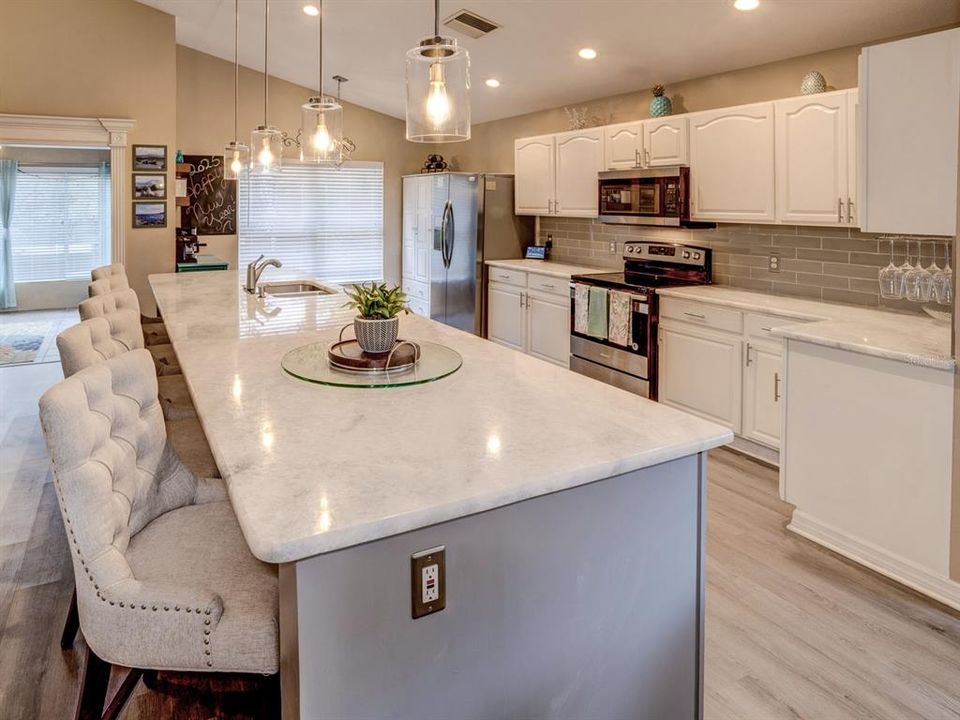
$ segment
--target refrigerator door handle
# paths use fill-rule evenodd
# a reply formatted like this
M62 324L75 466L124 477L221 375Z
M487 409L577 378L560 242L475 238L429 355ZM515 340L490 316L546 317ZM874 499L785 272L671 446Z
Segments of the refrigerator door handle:
M452 204L449 200L445 203L442 225L442 235L441 239L443 252L444 266L449 269L452 261L453 244L455 231Z

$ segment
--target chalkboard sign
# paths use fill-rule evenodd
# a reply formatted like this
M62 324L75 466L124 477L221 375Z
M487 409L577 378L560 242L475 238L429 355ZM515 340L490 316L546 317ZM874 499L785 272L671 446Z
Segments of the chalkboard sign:
M186 155L183 161L192 167L188 178L187 191L190 202L189 208L192 225L197 228L199 235L228 235L237 233L237 182L233 180L225 180L223 176L223 156Z

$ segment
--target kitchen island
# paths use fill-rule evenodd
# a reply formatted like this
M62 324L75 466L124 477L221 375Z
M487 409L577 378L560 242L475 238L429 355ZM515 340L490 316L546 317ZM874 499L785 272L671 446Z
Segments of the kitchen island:
M262 299L243 292L238 273L152 275L149 280L247 543L257 558L280 565L281 677L285 718L699 717L702 713L705 452L732 439L728 430L423 318L408 316L401 320L401 337L447 344L464 358L461 370L436 382L403 388L366 389L319 386L290 377L279 366L284 353L301 345L334 337L351 318L341 294ZM417 619L411 617L411 555L439 546L446 547L446 609Z

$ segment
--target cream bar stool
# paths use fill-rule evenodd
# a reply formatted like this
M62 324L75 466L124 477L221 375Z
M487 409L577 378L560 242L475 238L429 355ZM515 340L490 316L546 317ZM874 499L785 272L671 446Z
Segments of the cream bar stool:
M187 466L198 471L209 471L211 465L215 466L209 447L194 448L195 442L192 437L198 435L202 437L202 429L199 425L189 392L182 375L157 377L158 393L165 419L179 422L167 423L174 426L173 435L188 437L178 445L171 441L180 456ZM110 335L110 324L104 317L87 319L57 335L57 345L64 377L70 377L83 369L127 352L132 349ZM61 637L61 648L65 650L72 648L79 625L75 592L70 605ZM183 422L192 418L192 422Z
M102 294L103 290L94 291L94 283L103 280L107 280L107 285L111 288L105 292L129 288L129 282L123 265L118 262L108 265L93 269L91 273L91 283L88 287L89 296L92 297L96 294ZM160 343L168 343L169 339L161 318L149 317L141 314L140 319L143 326L146 339L148 345L158 344L152 341L153 336L161 336L168 339L156 341ZM148 330L148 325L154 325L160 327ZM103 284L97 287L102 288Z
M144 347L143 335L138 321L139 307L133 289L129 289L84 300L80 305L80 315L83 320L99 318L107 321L111 338L130 350ZM171 442L196 474L206 477L219 477L219 471L199 421L194 417L170 417L167 429ZM180 376L179 368L171 345L147 347L153 357L157 374L163 377ZM182 407L184 392L174 390L178 386L164 382L165 398Z
M198 479L181 461L167 440L150 354L140 348L83 369L47 391L40 400L40 420L54 472L54 481L73 561L80 623L88 648L77 711L78 718L102 713L111 664L132 668L102 717L116 719L144 671L277 674L279 668L277 567L256 560L247 547L221 480Z
M87 298L79 304L79 312L82 320L98 317L106 317L111 325L111 335L129 347L136 348L145 346L144 334L139 320L140 310L138 299L134 290L129 288ZM149 349L155 360L158 375L167 375L180 374L179 364L171 344L150 345Z
M90 298L128 289L129 287L126 276L120 275L114 275L108 278L103 278L88 283L88 294ZM151 322L146 321L141 313L140 320L146 346L170 344L165 325L161 321Z

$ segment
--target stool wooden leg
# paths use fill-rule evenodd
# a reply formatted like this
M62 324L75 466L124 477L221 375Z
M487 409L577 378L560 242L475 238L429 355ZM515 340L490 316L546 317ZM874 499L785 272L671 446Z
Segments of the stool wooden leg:
M120 687L111 700L103 714L101 720L116 720L120 715L126 703L132 694L137 683L143 675L143 671L138 669L131 669L122 682Z
M111 665L102 661L88 646L80 680L80 689L75 716L75 720L100 720L104 704L109 681Z
M73 648L75 637L79 628L79 619L76 593L75 589L72 594L71 601L65 621L60 643L62 650L69 650Z

